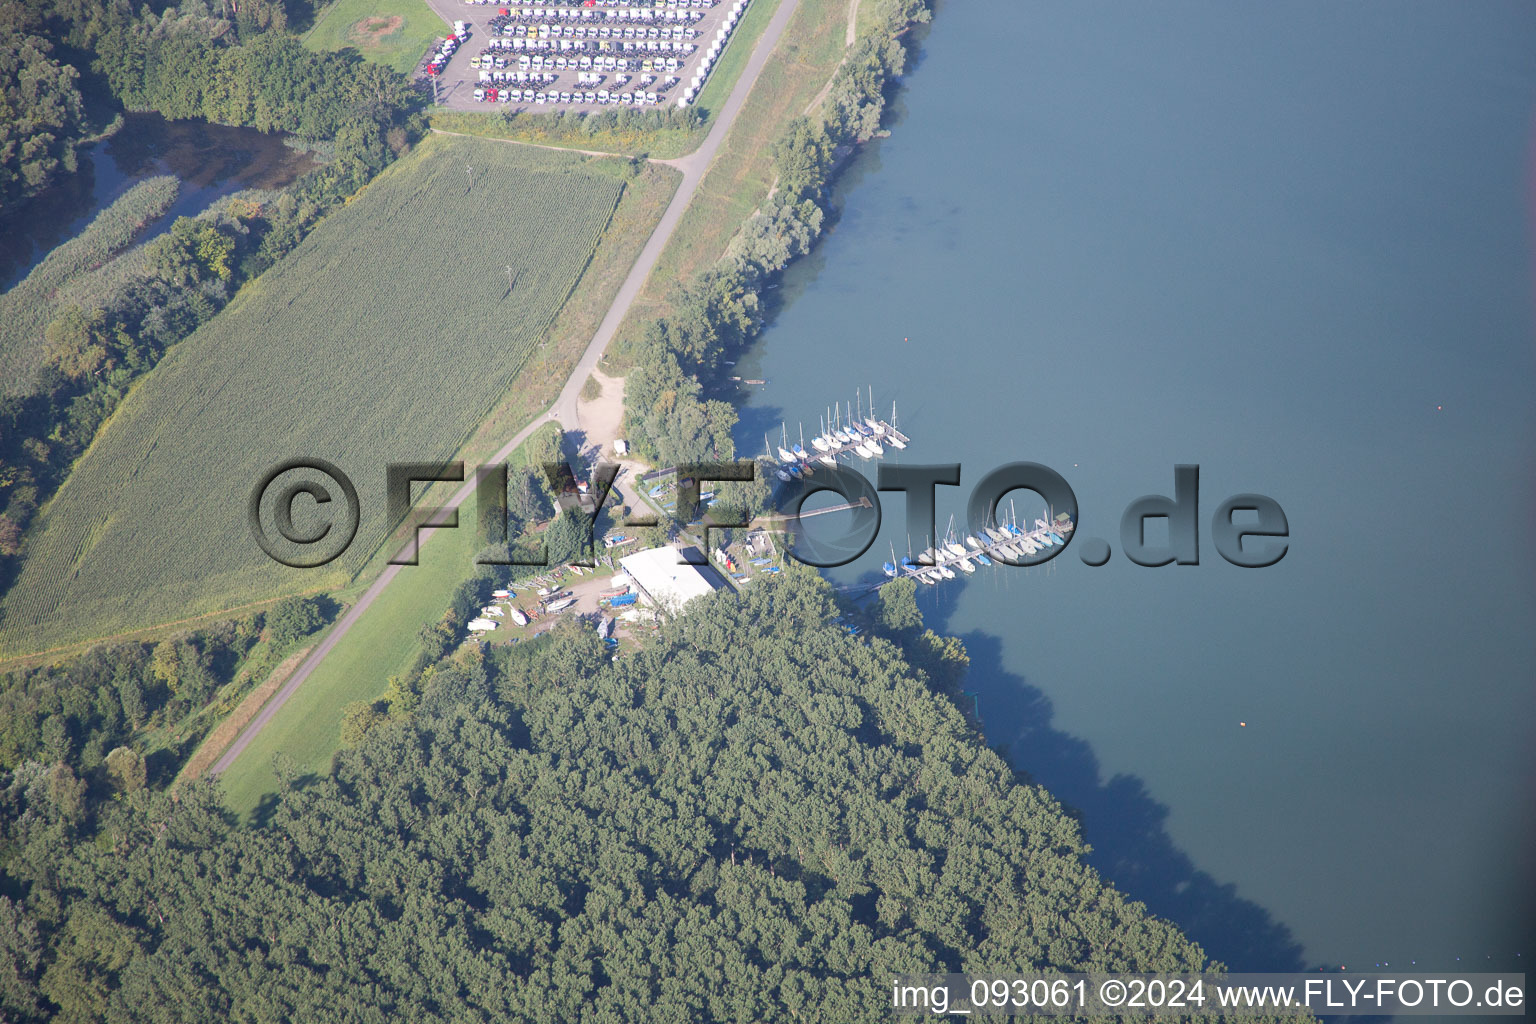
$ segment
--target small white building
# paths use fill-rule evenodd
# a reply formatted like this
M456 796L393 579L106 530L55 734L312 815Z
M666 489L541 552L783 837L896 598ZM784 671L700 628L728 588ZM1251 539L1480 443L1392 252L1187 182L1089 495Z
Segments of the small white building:
M620 559L620 565L645 603L669 612L678 612L691 600L714 591L716 586L708 572L702 567L684 561L678 548L667 546L640 551Z
M617 439L613 442L614 452L617 457L625 457L628 453L628 445L626 440L622 439Z

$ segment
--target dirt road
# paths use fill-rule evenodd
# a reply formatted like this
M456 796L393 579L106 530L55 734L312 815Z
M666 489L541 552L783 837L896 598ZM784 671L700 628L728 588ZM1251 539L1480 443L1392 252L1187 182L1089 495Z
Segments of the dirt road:
M489 461L503 461L543 424L553 421L566 430L579 430L579 395L663 251L774 48L798 6L800 0L783 0L758 42L729 97L722 106L701 147L689 156L668 163L683 172L682 182L553 406L506 442ZM268 723L398 574L402 566L389 565L291 676L211 769L216 775L229 767ZM471 480L452 496L447 506L456 509L473 494L476 483ZM605 444L613 438L587 437L587 444ZM420 541L425 544L434 530L421 530Z

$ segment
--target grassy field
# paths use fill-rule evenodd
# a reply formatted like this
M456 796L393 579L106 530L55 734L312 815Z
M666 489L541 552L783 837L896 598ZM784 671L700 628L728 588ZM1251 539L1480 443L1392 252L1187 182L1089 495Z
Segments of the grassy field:
M389 676L408 671L419 649L418 631L442 616L458 584L474 572L473 557L479 549L475 504L473 499L460 508L458 529L438 531L420 547L417 566L405 567L242 754L222 775L226 806L240 815L250 814L276 785L272 756L279 751L302 770L325 773L338 746L343 710L352 702L379 698L387 688ZM526 454L543 452L545 441L537 434L513 452L508 461L515 467L526 465ZM559 434L559 428L551 425L543 429Z
M712 114L719 110L733 89L758 41L779 5L780 0L752 0L728 39L725 49L721 52L712 72L695 101L696 106Z
M44 361L44 329L61 312L60 295L134 242L144 228L170 208L180 190L176 177L167 175L149 178L137 184L100 212L80 234L58 246L23 279L0 297L0 377L4 382L0 390L11 392L27 390Z
M330 759L338 747L343 710L349 703L382 697L389 677L408 670L419 649L418 631L443 615L458 584L473 573L472 559L478 549L473 501L461 508L458 529L438 531L421 548L417 566L407 567L338 643L222 776L226 806L242 816L256 809L263 795L275 791L277 782L272 766L273 754L281 752L302 770L323 774L329 771Z
M434 129L479 137L619 155L643 155L669 160L696 150L706 133L707 125L691 130L681 128L605 130L587 134L578 117L526 112L518 114L509 122L500 112L436 110L428 112L429 123Z
M292 255L241 293L222 314L178 346L128 397L42 516L20 578L4 601L0 651L15 654L76 645L88 640L243 607L286 594L342 587L369 559L387 535L382 486L387 462L448 459L505 398L511 383L549 337L549 327L586 269L632 170L628 163L434 135L317 227ZM270 466L289 457L321 457L337 464L354 479L361 497L361 529L346 555L320 570L287 569L265 557L253 541L244 510L255 483Z
M332 51L354 46L365 58L407 74L412 72L431 44L449 31L449 26L421 0L333 0L302 39L306 46L316 51Z
M622 371L625 344L637 337L640 326L664 313L672 290L718 259L743 222L765 200L774 181L772 147L792 118L801 115L834 73L842 59L850 0L833 0L823 3L802 3L796 11L682 219L618 333L612 366Z

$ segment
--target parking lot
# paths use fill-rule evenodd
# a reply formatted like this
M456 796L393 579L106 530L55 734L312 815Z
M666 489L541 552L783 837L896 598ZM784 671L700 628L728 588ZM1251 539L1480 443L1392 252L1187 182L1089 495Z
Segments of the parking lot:
M463 23L468 31L443 60L440 53L426 55L418 74L436 78L438 105L457 110L599 110L611 107L656 108L681 106L694 101L745 11L748 0L588 0L584 3L511 5L502 0L430 0L434 9L451 23ZM435 57L438 70L433 76L426 65Z

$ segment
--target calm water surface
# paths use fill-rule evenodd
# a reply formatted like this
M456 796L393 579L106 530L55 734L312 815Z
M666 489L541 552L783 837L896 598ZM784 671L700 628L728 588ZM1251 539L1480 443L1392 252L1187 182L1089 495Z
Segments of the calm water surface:
M1040 460L1068 477L1082 506L1078 538L1105 537L1117 552L1105 568L1085 567L1076 548L1041 570L991 569L921 594L930 625L965 637L987 738L1082 815L1096 864L1134 897L1175 920L1230 964L1259 970L1312 965L1523 968L1530 960L1536 587L1533 515L1532 121L1536 106L1536 9L1525 3L943 4L896 105L893 138L865 150L842 182L837 230L785 281L778 320L734 373L770 379L745 409L738 444L752 454L783 420L812 434L825 408L867 386L917 441L905 462L963 462L965 485L1007 460ZM1119 552L1119 514L1140 494L1170 494L1175 462L1201 464L1201 565L1142 569ZM1209 540L1209 515L1224 497L1248 490L1274 496L1290 516L1292 550L1275 568L1243 571L1220 560ZM853 580L908 543L897 495L873 550L837 579ZM966 487L940 490L940 523L962 513Z
M144 238L160 232L179 216L194 216L218 199L246 188L274 188L286 185L316 165L308 155L285 145L281 136L248 129L190 121L168 121L154 114L128 114L114 136L80 151L78 172L66 177L0 221L0 289L8 288L22 278L54 247L82 231L98 213L138 182L159 174L174 174L182 181L178 198L163 218L146 229Z

